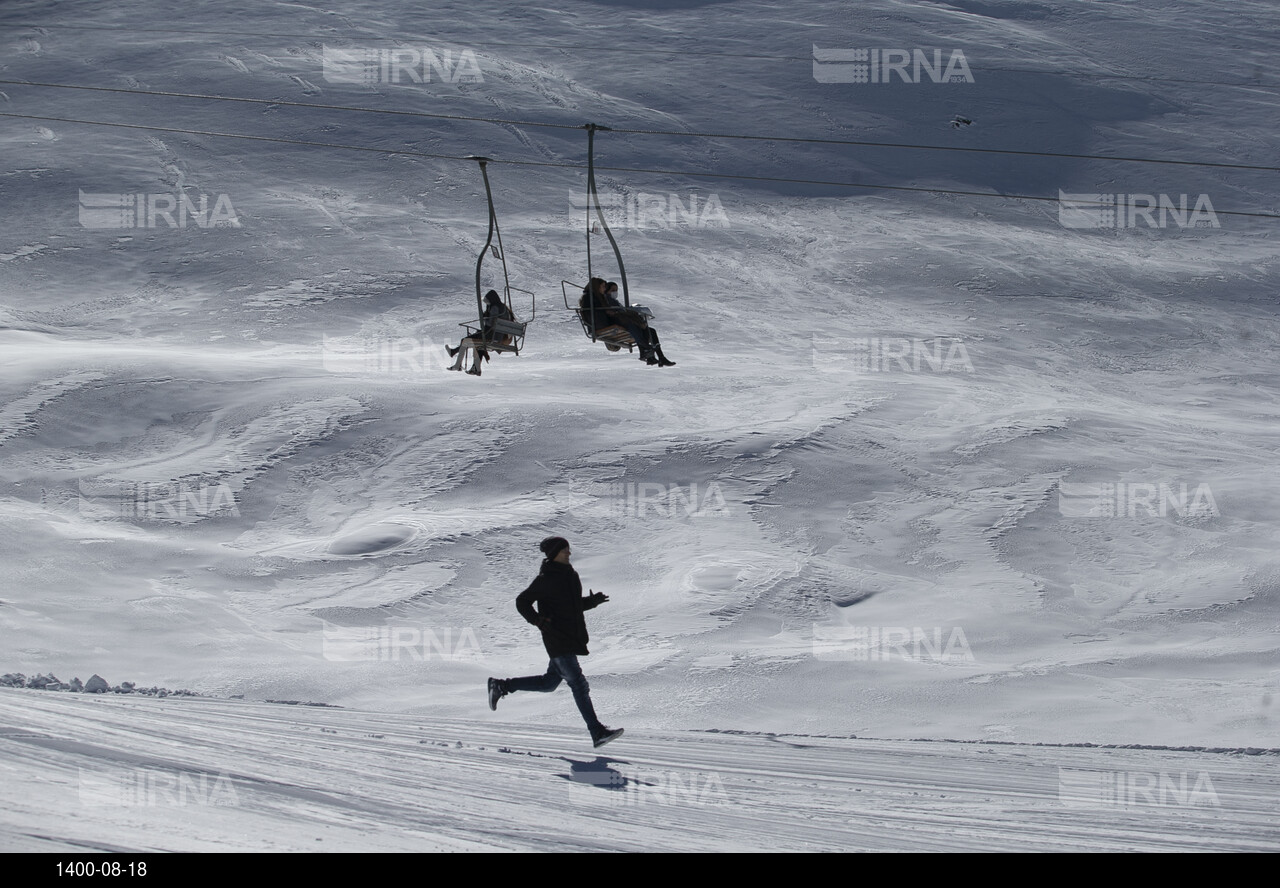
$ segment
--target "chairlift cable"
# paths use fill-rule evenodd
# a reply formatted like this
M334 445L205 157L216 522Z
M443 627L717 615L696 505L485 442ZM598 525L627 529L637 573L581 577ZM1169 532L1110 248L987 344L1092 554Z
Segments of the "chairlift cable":
M656 175L681 176L695 178L798 184L886 191L894 191L949 195L1006 200L1021 200L1060 204L1059 197L1007 192L985 192L934 187L795 178L633 167L600 167L608 171ZM394 149L227 132L201 130L44 115L34 115L0 112L0 117L87 125L212 137L227 138L311 147L356 151L392 156L458 161L467 159L461 156L402 149ZM493 163L533 167L581 169L579 164L562 162L506 159L493 159ZM1214 208L1214 215L1276 219L1280 219L1280 214L1220 209ZM1080 201L1080 205L1091 205L1096 202Z

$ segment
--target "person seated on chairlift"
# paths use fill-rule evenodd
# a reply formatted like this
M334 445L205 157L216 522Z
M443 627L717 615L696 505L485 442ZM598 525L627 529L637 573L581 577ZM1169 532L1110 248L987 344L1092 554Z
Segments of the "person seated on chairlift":
M674 366L675 362L668 360L663 353L656 330L649 326L647 318L639 312L622 305L618 298L618 285L614 282L607 282L599 278L592 278L580 302L586 321L590 325L593 307L596 322L594 331L597 336L602 328L612 325L620 326L628 333L640 348L640 359L651 365Z
M455 363L448 369L461 371L467 349L472 349L474 353L473 366L465 372L472 375L481 375L480 363L481 359L490 360L485 344L508 345L511 339L509 335L496 336L494 328L496 320L515 320L513 313L502 301L498 293L492 289L485 294L486 305L480 336L463 338L456 348L446 346L446 350L450 357L456 357Z
M607 282L605 289L605 295L608 302L624 315L631 315L638 319L638 325L642 333L647 335L647 341L649 352L648 358L643 356L644 349L642 344L642 355L648 364L662 366L674 366L675 362L667 359L663 353L657 332L648 322L648 318L640 312L623 307L618 298L618 284L614 282ZM639 344L645 340L637 340Z
M601 278L591 278L589 284L584 290L579 304L584 322L597 338L602 331L611 326L621 326L635 341L641 347L642 358L647 356L647 337L643 332L644 317L637 312L629 311L618 302L616 296L610 298L607 291L608 284Z

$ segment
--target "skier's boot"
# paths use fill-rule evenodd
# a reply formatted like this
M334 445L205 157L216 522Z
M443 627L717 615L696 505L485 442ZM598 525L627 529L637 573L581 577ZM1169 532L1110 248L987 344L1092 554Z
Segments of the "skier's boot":
M505 689L502 681L494 678L488 678L488 703L491 710L496 711L497 704L500 699L508 693Z
M624 733L624 728L612 729L605 726L601 725L598 731L593 734L593 747L598 748L606 744L620 736Z

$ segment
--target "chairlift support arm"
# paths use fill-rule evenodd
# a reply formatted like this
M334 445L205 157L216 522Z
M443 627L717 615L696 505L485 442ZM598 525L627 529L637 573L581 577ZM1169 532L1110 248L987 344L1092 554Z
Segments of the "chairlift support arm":
M510 297L510 289L509 278L501 236L493 201L491 188L487 174L487 164L491 158L479 156L469 157L478 162L485 186L488 209L488 231L486 241L477 259L475 285L478 314L478 325L483 329L485 309L482 293L482 268L485 257L496 236L499 258L502 264L504 280L504 293L509 303Z
M618 265L624 306L630 307L628 283L623 260L620 250L603 214L599 200L594 171L594 136L596 131L610 131L609 127L589 123L584 126L588 133L588 201L586 227L588 270L588 284L593 277L591 255L591 212L594 207L597 218L613 249ZM594 328L594 298L592 304L592 324Z

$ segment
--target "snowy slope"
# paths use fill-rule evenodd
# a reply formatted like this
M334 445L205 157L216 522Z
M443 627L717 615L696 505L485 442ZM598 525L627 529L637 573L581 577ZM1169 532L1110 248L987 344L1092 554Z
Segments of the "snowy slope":
M5 850L53 851L600 851L903 851L1267 851L1277 847L1280 786L1273 755L880 741L760 734L650 733L592 751L579 732L550 727L224 701L96 699L27 691L0 691L0 763L8 789L0 823Z
M542 650L511 604L537 570L537 540L553 532L569 536L585 584L612 597L590 616L593 654L586 664L603 718L627 726L638 768L670 761L658 738L689 730L1228 747L1274 746L1277 664L1276 221L1225 212L1280 213L1276 173L1233 168L606 133L598 136L602 166L865 183L857 188L602 170L600 189L631 207L644 194L719 202L727 225L618 226L634 298L652 307L674 368L654 370L588 342L560 299L560 279L584 279L581 130L0 84L0 112L362 146L455 157L487 153L513 284L538 294L525 354L497 357L480 380L444 371L444 352L474 308L474 260L485 235L483 185L470 162L0 117L0 559L0 671L88 676L262 699L304 699L387 713L388 724L459 725L438 736L478 747L484 678L542 671ZM485 5L227 3L181 7L143 0L109 4L8 3L0 14L3 78L619 128L781 135L1276 166L1275 6L1261 2L951 2ZM814 47L961 47L975 82L873 85L817 81ZM1076 230L1058 224L1057 193L1210 194L1221 227ZM435 47L474 51L484 81L352 85L324 79L324 48ZM79 222L80 194L169 193L180 188L233 204L238 228L88 229ZM1063 484L1205 489L1213 511L1098 519L1064 513ZM578 727L566 694L512 701L502 714L543 754ZM962 344L950 367L865 364L875 342ZM197 503L175 520L113 517L127 491L176 489ZM953 659L913 646L858 660L856 642L873 630L960 644ZM1033 195L1052 200L993 199L893 187ZM408 357L391 372L367 357L394 347ZM595 261L615 278L604 239L594 238ZM939 756L1003 755L946 745ZM503 770L508 759L487 751L478 765Z

